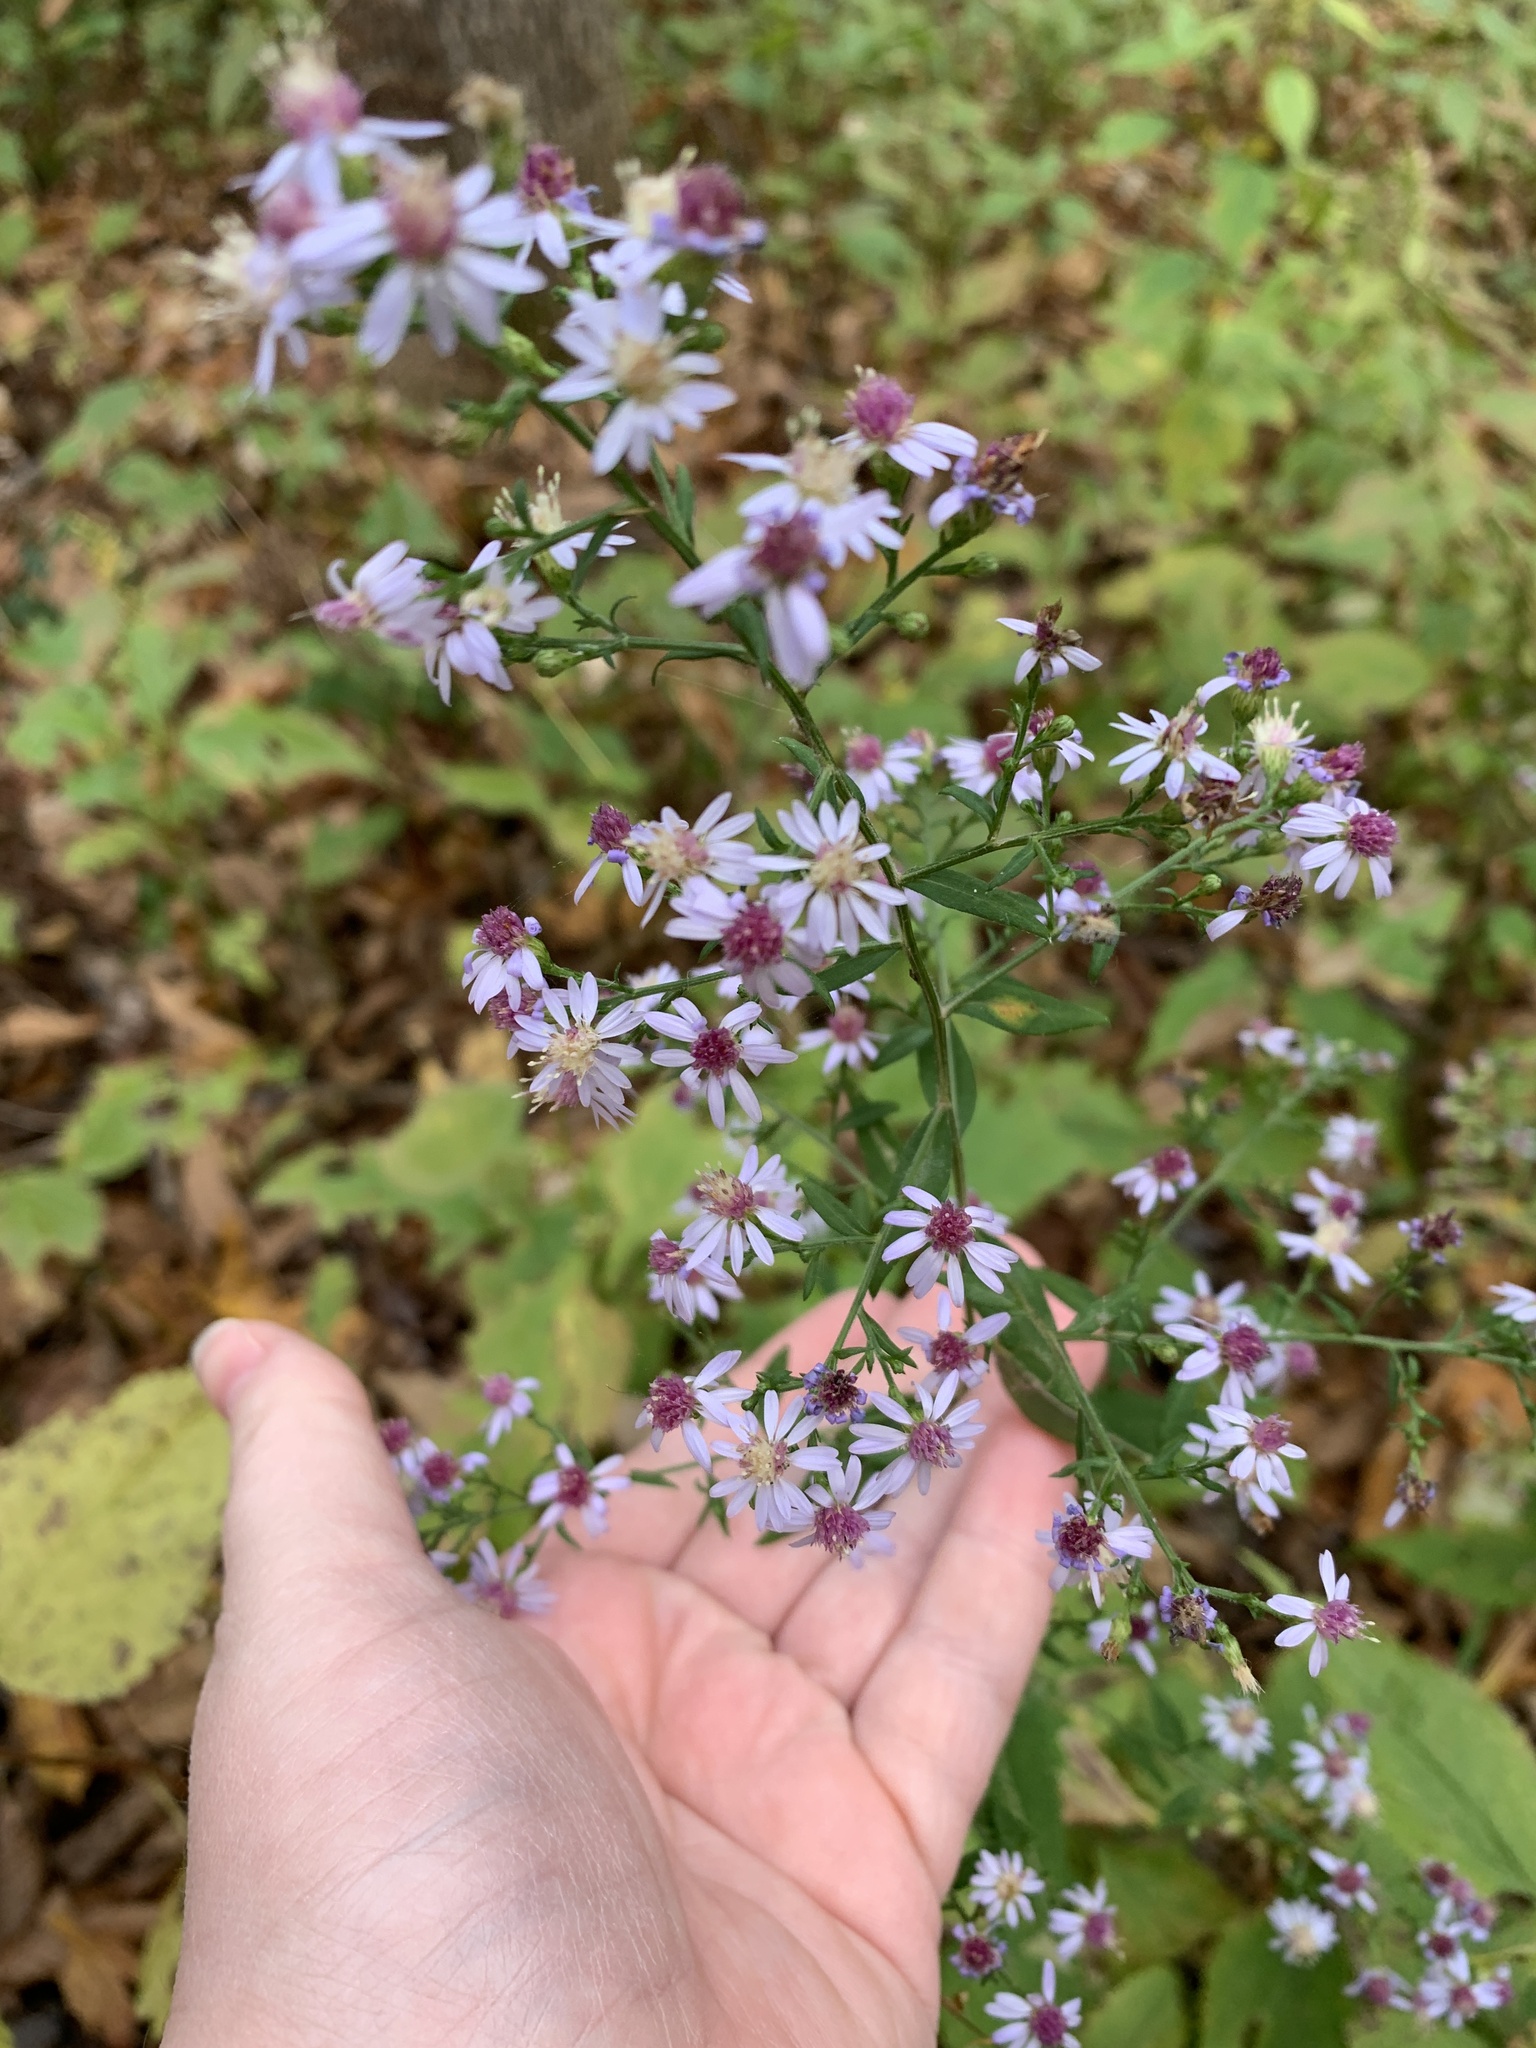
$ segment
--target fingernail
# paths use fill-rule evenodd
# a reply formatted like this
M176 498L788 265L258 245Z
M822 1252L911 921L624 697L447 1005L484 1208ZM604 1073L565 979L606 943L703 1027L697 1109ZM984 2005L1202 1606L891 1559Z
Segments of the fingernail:
M226 1414L237 1385L268 1356L276 1339L264 1329L236 1318L222 1318L208 1325L195 1340L189 1355L190 1365L211 1402Z

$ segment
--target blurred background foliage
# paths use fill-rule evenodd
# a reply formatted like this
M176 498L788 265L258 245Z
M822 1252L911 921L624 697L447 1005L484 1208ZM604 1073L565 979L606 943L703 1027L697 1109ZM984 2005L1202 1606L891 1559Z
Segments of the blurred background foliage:
M475 368L415 352L367 380L332 346L263 404L247 398L248 339L213 320L188 260L264 149L258 56L290 19L276 2L13 0L0 15L0 609L4 610L0 933L0 1441L91 1462L89 1430L218 1312L276 1315L339 1347L386 1405L442 1437L473 1419L472 1374L533 1364L581 1433L626 1440L634 1396L671 1341L640 1287L643 1242L717 1141L658 1094L601 1154L564 1122L526 1129L501 1050L459 1000L456 963L478 911L501 899L538 912L562 960L636 970L668 949L604 891L570 903L592 803L688 807L724 784L770 806L791 788L760 706L729 670L585 672L439 705L410 655L324 638L303 621L329 562L392 539L461 562L498 487L556 457L533 422L490 442L457 407L489 395ZM772 445L803 406L834 412L858 364L891 370L980 434L1047 428L1040 519L991 534L995 582L937 584L925 643L886 642L818 686L824 723L991 731L1010 672L994 616L1059 597L1106 667L1060 692L1100 758L1071 785L1082 813L1109 803L1108 718L1128 702L1173 708L1236 647L1278 643L1318 736L1367 742L1366 793L1403 825L1400 887L1385 905L1312 903L1296 928L1210 947L1157 919L1128 934L1093 994L1111 1018L1086 1044L972 1033L982 1103L969 1139L977 1184L1080 1280L1112 1276L1120 1206L1106 1182L1186 1100L1221 1100L1236 1027L1261 1011L1397 1053L1365 1106L1385 1123L1384 1209L1453 1199L1479 1227L1431 1307L1531 1271L1536 1249L1536 638L1533 634L1536 4L1477 0L634 0L622 17L636 153L655 165L690 147L737 170L773 228L751 307L733 310L728 375L743 401L704 448L705 534L732 530L726 447ZM175 1799L211 1611L199 1592L171 1659L159 1609L120 1668L153 1675L105 1704L94 1638L42 1688L0 1616L8 1762L38 1758L0 1802L0 1996L82 2038L129 2042L163 2008L181 1842ZM1510 1532L1525 1529L1532 1471L1525 1420L1497 1379L1454 1360L1430 1394L1447 1424L1447 1519L1380 1548L1384 1623L1536 1722L1536 1619L1506 1598ZM1321 1537L1375 1540L1396 1467L1375 1369L1339 1359L1310 1407L1311 1525L1269 1547L1300 1572ZM1143 1776L1129 1707L1117 1731L1079 1727L1066 1826L1142 1827L1169 1799ZM1162 1278L1259 1269L1242 1178ZM192 1482L165 1568L188 1606L209 1544L207 1489ZM1160 1979L1090 2038L1182 2041ZM1036 1762L994 1794L1064 1842L1061 1785ZM1187 1920L1137 1953L1152 1977L1214 1936L1192 1892ZM794 1307L790 1275L750 1293L735 1342L766 1336ZM172 1384L149 1428L170 1473L193 1457ZM643 557L609 572L651 609L664 604L665 564ZM1136 1804L1092 1807L1084 1741ZM88 1581L100 1561L88 1526L47 1568ZM1083 1674L1069 1658L1029 1711L1062 1716ZM1041 985L1083 995L1084 963L1052 959ZM1282 1182L1297 1160L1255 1155L1247 1183ZM1219 2002L1207 2046L1251 2038ZM1272 2038L1327 2040L1315 2015Z

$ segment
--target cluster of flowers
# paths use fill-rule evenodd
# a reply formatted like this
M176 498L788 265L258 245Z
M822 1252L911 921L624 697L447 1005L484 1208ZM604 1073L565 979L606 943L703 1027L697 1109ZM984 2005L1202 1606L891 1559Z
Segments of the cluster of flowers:
M1104 1879L1091 1886L1076 1883L1063 1889L1060 1904L1049 1909L1046 1923L1056 1951L1043 1965L1040 1991L1026 1994L999 1992L984 2007L988 2016L1003 2022L990 2037L1005 2048L1075 2048L1075 2029L1081 2018L1081 1998L1057 1999L1057 1965L1118 1955L1117 1908L1110 1901ZM1036 1921L1034 1899L1046 1891L1045 1881L1017 1851L981 1851L965 1888L973 1915L951 1928L950 1965L962 1976L981 1981L997 1973L1007 1960L1007 1945L1000 1930Z

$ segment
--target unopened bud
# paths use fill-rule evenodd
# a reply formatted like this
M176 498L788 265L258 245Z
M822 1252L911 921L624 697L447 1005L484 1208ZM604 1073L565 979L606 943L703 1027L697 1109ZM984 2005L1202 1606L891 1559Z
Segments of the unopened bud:
M532 664L537 674L545 678L555 678L581 665L587 657L581 650L564 649L550 646L541 648L534 657Z
M1206 892L1213 892L1219 890L1223 887L1223 879L1220 875L1207 873L1201 877L1201 889Z
M547 379L555 374L553 366L547 363L532 340L511 326L504 324L501 331L500 352L510 369L532 378Z
M1224 1623L1218 1623L1211 1633L1211 1640L1226 1662L1240 1691L1256 1697L1262 1690L1229 1627Z
M1075 730L1074 720L1067 714L1057 714L1042 731L1036 736L1039 741L1053 743L1069 737Z
M1109 1632L1100 1648L1099 1654L1106 1663L1112 1664L1118 1661L1126 1644L1130 1641L1131 1629L1130 1615L1122 1611L1112 1620Z
M926 613L913 610L892 615L890 622L894 630L902 639L915 642L926 638L930 630L930 620Z
M1174 1341L1165 1338L1152 1339L1148 1347L1154 1357L1164 1364L1176 1364L1182 1355L1178 1346Z
M704 321L689 334L689 346L708 352L714 352L723 347L728 338L727 331L720 323L713 321Z
M872 478L899 505L912 480L912 473L883 450L878 450L869 459L869 467Z
M977 552L958 562L946 566L942 573L953 576L973 580L982 580L996 576L1000 572L1001 564L999 557L987 552Z

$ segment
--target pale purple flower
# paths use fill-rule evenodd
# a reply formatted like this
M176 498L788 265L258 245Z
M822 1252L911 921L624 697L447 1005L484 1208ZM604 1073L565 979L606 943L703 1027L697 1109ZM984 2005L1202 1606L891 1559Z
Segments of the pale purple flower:
M579 902L606 865L619 867L626 893L637 906L643 901L645 881L631 846L632 822L622 810L605 800L592 811L587 843L597 848L597 853L574 891L574 900Z
M420 1437L399 1455L397 1465L418 1501L444 1505L461 1490L468 1475L485 1467L487 1460L484 1454L477 1452L455 1455L439 1448L429 1437Z
M1242 1406L1221 1403L1207 1409L1212 1426L1209 1441L1213 1455L1227 1457L1226 1472L1236 1486L1247 1489L1260 1509L1272 1519L1279 1517L1278 1497L1292 1498L1293 1484L1285 1462L1304 1460L1307 1453L1290 1439L1290 1423L1281 1415L1254 1415Z
M1410 1514L1417 1515L1426 1513L1436 1497L1438 1490L1435 1483L1412 1471L1406 1471L1398 1478L1391 1503L1383 1514L1383 1526L1389 1529L1399 1526Z
M738 182L724 166L712 163L694 164L684 159L660 174L629 176L624 181L624 230L613 249L594 259L594 267L622 286L627 280L643 280L681 251L706 256L729 265L766 238L765 223L748 215L746 198ZM749 304L751 294L728 268L715 274L713 285L731 297Z
M851 431L844 439L858 445L861 455L882 452L917 477L924 478L948 468L956 458L974 460L978 447L975 435L940 422L913 422L914 400L895 379L867 370L859 370L857 385L845 396L844 415Z
M1379 1122L1340 1113L1329 1118L1325 1127L1320 1156L1331 1165L1365 1171L1375 1167L1380 1130Z
M1290 672L1284 666L1276 649L1269 646L1260 646L1246 652L1232 651L1225 656L1224 673L1202 685L1198 700L1205 703L1235 685L1244 694L1273 689L1291 680Z
M1454 1976L1431 1969L1422 1979L1413 1997L1412 2008L1421 2018L1430 2020L1443 2019L1450 2030L1460 2030L1482 2012L1499 2010L1511 2004L1513 1994L1510 1967L1502 1963L1491 1973L1470 1981L1462 1981Z
M735 1434L731 1442L715 1442L711 1448L716 1455L735 1462L737 1469L710 1486L711 1496L724 1500L727 1517L735 1517L751 1505L758 1531L784 1533L802 1527L808 1511L796 1476L835 1465L836 1453L829 1448L807 1443L816 1425L803 1410L801 1395L782 1398L771 1388L764 1393L761 1414L743 1413L727 1418Z
M1207 1643L1218 1619L1215 1609L1203 1593L1194 1590L1176 1594L1171 1586L1164 1586L1159 1592L1157 1605L1159 1617L1171 1636L1203 1644Z
M470 1573L461 1590L477 1604L489 1606L504 1619L547 1612L555 1605L556 1594L541 1578L538 1559L527 1560L525 1546L519 1542L500 1555L488 1538L481 1538L470 1555Z
M884 1474L877 1474L865 1481L860 1458L850 1454L845 1465L829 1452L829 1462L821 1468L822 1476L808 1486L804 1495L796 1498L793 1526L805 1531L793 1539L793 1547L816 1546L833 1558L860 1569L867 1554L890 1554L894 1546L883 1533L895 1516L877 1505L884 1492Z
M680 1323L691 1324L695 1319L718 1320L721 1301L740 1301L742 1292L717 1259L697 1255L659 1230L652 1234L647 1250L648 1292L650 1300L664 1306Z
M1129 1199L1135 1202L1139 1214L1145 1218L1161 1203L1173 1203L1179 1194L1195 1186L1199 1177L1189 1152L1183 1146L1171 1145L1160 1148L1143 1160L1111 1177L1113 1185L1121 1188Z
M1155 1677L1157 1669L1154 1647L1162 1638L1158 1622L1159 1609L1155 1603L1146 1601L1128 1615L1129 1632L1124 1645L1134 1660L1148 1677ZM1091 1647L1102 1656L1112 1637L1114 1623L1109 1617L1099 1617L1086 1624L1087 1638Z
M1086 1506L1068 1495L1063 1511L1054 1516L1051 1530L1037 1532L1037 1540L1051 1548L1056 1561L1049 1579L1054 1590L1086 1583L1097 1607L1102 1605L1104 1578L1121 1579L1130 1560L1150 1557L1155 1542L1151 1531L1136 1514L1127 1521L1110 1502L1097 1502L1089 1495Z
M1512 1281L1494 1284L1490 1290L1494 1314L1524 1326L1536 1325L1536 1291Z
M252 197L259 201L290 178L300 179L321 206L337 206L341 199L339 158L373 155L398 165L411 161L397 146L401 141L431 138L447 133L445 123L389 120L363 115L363 92L312 42L294 48L269 87L273 121L289 135L251 184Z
M1154 708L1143 719L1125 712L1111 722L1119 730L1133 736L1136 743L1111 759L1109 765L1122 767L1121 784L1126 785L1160 773L1165 796L1175 800L1192 777L1234 783L1240 780L1239 770L1201 744L1209 723L1195 705L1186 706L1171 718Z
M909 787L922 772L925 750L920 741L910 738L887 742L872 734L851 730L844 736L844 763L846 771L860 792L867 807L873 809L896 802L899 788Z
M518 574L508 581L506 565L498 560L502 543L492 540L478 552L470 565L470 573L483 572L480 583L466 589L441 615L441 638L425 652L428 673L445 705L449 701L453 672L475 676L501 690L511 689L494 631L517 635L533 634L540 623L560 610L560 599L542 594L534 579Z
M544 971L530 940L540 934L542 928L537 918L523 918L504 905L485 913L474 929L471 950L465 955L461 985L469 991L469 1001L479 1014L495 996L505 996L517 1010L525 984L541 991L545 985Z
M590 1110L598 1124L616 1125L630 1120L633 1113L625 1099L633 1086L623 1068L627 1049L621 1042L640 1020L632 1003L622 1003L599 1018L596 978L588 972L580 982L570 978L563 993L546 987L542 1016L518 1018L513 1038L518 1049L535 1057L537 1064L529 1089L534 1106L551 1109L580 1106Z
M805 1377L803 1384L805 1413L833 1425L856 1424L861 1420L867 1406L869 1394L860 1384L857 1370L840 1360L824 1360L817 1363Z
M482 1427L487 1447L494 1446L511 1428L515 1421L532 1413L532 1395L539 1390L540 1381L533 1377L514 1378L503 1373L486 1377L481 1383L481 1393L490 1411Z
M972 1979L983 1979L996 1973L1006 1960L1006 1945L987 1930L971 1922L961 1922L951 1928L950 1935L956 1946L949 1955L950 1966L959 1974Z
M1206 1736L1224 1758L1250 1768L1273 1749L1272 1724L1251 1701L1241 1696L1221 1697L1206 1695L1202 1698L1201 1719Z
M1338 1925L1334 1914L1306 1899L1275 1900L1267 1909L1267 1916L1275 1933L1268 1946L1280 1954L1288 1965L1312 1968L1323 1955L1334 1947L1338 1939Z
M1277 928L1287 924L1297 913L1301 904L1304 886L1299 876L1282 873L1271 873L1255 888L1243 883L1234 890L1227 910L1210 919L1205 928L1206 939L1215 942L1242 924L1250 914L1257 912L1266 927Z
M1404 2011L1412 2010L1408 1984L1396 1971L1380 1966L1373 1966L1364 1970L1344 1987L1344 1996L1360 1999L1368 2006L1381 2010L1390 2009Z
M1376 1804L1369 1785L1369 1755L1332 1722L1318 1730L1316 1741L1293 1741L1291 1747L1293 1784L1304 1799L1325 1809L1330 1826L1340 1832L1354 1820L1373 1818Z
M993 733L985 741L953 737L939 751L955 782L979 795L989 795L1012 758L1018 740L1015 731ZM1084 744L1078 730L1052 743L1051 785L1057 784L1067 772L1096 757ZM1027 758L1016 770L1009 790L1015 803L1043 801L1043 782L1038 762ZM1029 721L1027 738L1035 740L1056 715L1047 706L1037 706Z
M1277 1239L1292 1259L1318 1258L1328 1263L1336 1285L1345 1292L1355 1285L1369 1285L1369 1275L1352 1255L1360 1239L1360 1214L1365 1200L1359 1191L1334 1181L1313 1168L1308 1176L1316 1193L1301 1192L1293 1197L1293 1206L1312 1219L1312 1233L1277 1231Z
M1411 1251L1419 1255L1429 1257L1434 1263L1444 1265L1446 1251L1458 1248L1463 1241L1464 1232L1452 1208L1442 1212L1430 1213L1400 1221L1397 1228L1407 1237Z
M651 875L645 891L645 922L650 921L668 888L684 885L689 879L702 876L734 889L753 882L759 877L763 858L740 840L754 823L751 811L730 814L731 792L718 793L690 826L671 806L663 806L660 818L635 825L629 841L637 857Z
M1349 1600L1349 1576L1336 1574L1332 1554L1326 1550L1319 1557L1319 1572L1325 1597L1321 1604L1296 1595L1278 1594L1265 1603L1275 1614L1297 1618L1276 1637L1277 1647L1288 1648L1311 1642L1307 1668L1315 1678L1328 1662L1330 1648L1341 1641L1362 1637L1369 1627L1360 1608Z
M695 608L711 618L745 595L761 596L774 662L787 679L801 689L810 689L831 651L830 628L818 596L826 583L823 565L826 559L818 509L810 505L748 528L743 542L718 554L674 583L668 597L675 606Z
M257 209L257 233L233 216L216 222L217 240L213 250L195 265L212 302L211 318L260 327L251 389L263 395L272 390L280 342L290 363L301 367L309 361L309 342L297 324L319 310L347 303L353 296L351 283L343 274L298 263L291 248L297 236L318 222L323 213L306 185L294 177L275 187Z
M708 1475L711 1471L711 1452L701 1426L706 1421L720 1427L734 1427L738 1419L733 1408L745 1399L745 1391L728 1385L719 1386L743 1355L738 1348L717 1354L691 1376L669 1371L652 1379L645 1404L637 1417L636 1428L650 1428L652 1450L659 1450L668 1432L680 1430L687 1451Z
M397 1472L402 1469L401 1461L413 1441L414 1431L409 1421L403 1417L387 1417L379 1423L378 1430L380 1441Z
M1471 1963L1464 1946L1465 1930L1460 1922L1454 1898L1444 1897L1438 1900L1431 1925L1416 1935L1416 1940L1434 1975L1465 1984L1471 1980Z
M1117 1908L1109 1902L1106 1880L1100 1878L1091 1889L1082 1883L1067 1887L1061 1896L1069 1904L1051 1909L1048 1915L1048 1931L1056 1938L1059 1961L1069 1962L1085 1950L1094 1954L1118 1953L1119 1943L1116 1922Z
M1167 1285L1161 1286L1159 1302L1151 1310L1153 1321L1165 1329L1178 1322L1191 1323L1218 1332L1236 1319L1246 1291L1245 1283L1237 1280L1216 1292L1204 1271L1195 1271L1190 1291Z
M1018 1254L1006 1245L984 1243L978 1233L1001 1239L1006 1224L990 1207L981 1204L961 1205L948 1198L943 1199L912 1183L901 1190L917 1207L913 1209L892 1209L884 1214L883 1225L903 1232L881 1255L887 1265L916 1253L905 1279L915 1297L922 1299L941 1278L957 1306L965 1300L964 1264L992 1293L1002 1293L1004 1274L1017 1262Z
M765 453L735 454L723 458L752 471L777 473L782 481L763 488L744 500L739 510L750 531L769 525L783 525L803 510L813 513L821 558L831 567L841 567L850 552L868 562L878 549L899 551L902 536L887 523L898 515L898 509L883 489L860 490L855 477L862 454L854 444L829 442L813 427L800 434L784 457Z
M603 300L581 289L571 293L571 311L556 331L555 340L576 360L575 367L543 390L544 400L561 405L611 395L617 400L592 445L592 467L601 476L625 460L634 471L645 469L654 443L669 444L678 430L697 430L709 414L733 402L735 394L713 379L720 368L717 356L684 348L667 327L668 312L682 309L667 288L644 282Z
M536 247L541 257L555 268L568 268L573 239L578 246L609 227L593 213L589 188L578 183L573 161L552 143L534 143L527 148L515 187L517 238L524 248Z
M728 894L707 877L695 876L684 881L665 931L670 935L717 945L730 977L716 986L724 996L743 988L769 1008L788 1008L811 992L813 984L803 962L809 956L804 933L795 927L796 910L782 904L773 889L755 901L739 891Z
M1041 436L1028 432L991 443L977 455L962 455L955 458L952 485L931 503L928 517L936 531L966 510L981 509L991 516L1007 517L1022 525L1033 519L1037 500L1024 483L1025 464L1038 447Z
M542 1508L538 1526L543 1529L552 1528L568 1514L579 1513L587 1536L597 1539L606 1533L608 1525L608 1496L629 1487L632 1481L622 1469L624 1459L617 1453L590 1467L582 1465L565 1443L555 1444L555 1467L537 1475L530 1484L527 1497L530 1504Z
M1308 1063L1308 1056L1294 1028L1276 1024L1261 1018L1238 1032L1238 1044L1244 1051L1261 1053L1296 1068L1304 1068Z
M541 464L537 473L537 489L526 502L526 520L510 491L499 494L492 512L509 526L522 526L532 535L550 535L560 532L569 522L561 504L559 472L548 478ZM568 573L574 572L580 562L590 555L596 560L612 559L620 549L634 545L633 537L623 530L625 522L619 521L605 527L599 536L598 529L570 534L546 547L536 560L546 573L550 563Z
M776 887L774 900L783 915L797 917L804 911L808 943L823 955L839 948L856 955L863 933L883 944L890 939L891 908L904 902L900 890L880 880L876 865L890 850L884 842L866 843L861 836L859 803L851 799L840 811L825 801L814 815L803 801L778 814L778 824L800 854L773 857L780 867L802 869L800 874Z
M1367 751L1361 742L1346 742L1324 751L1310 755L1306 760L1307 771L1313 779L1340 789L1352 791L1363 773Z
M381 165L379 195L340 207L332 218L296 238L294 260L321 269L357 272L384 255L394 259L374 289L358 335L359 350L377 364L387 362L397 353L420 302L434 348L443 356L454 349L460 322L488 347L499 343L502 297L535 291L544 284L543 275L522 260L495 253L517 243L517 203L511 194L492 195L493 172L478 164L451 178L439 162L412 160Z
M912 1390L918 1411L886 1394L874 1393L868 1407L888 1419L884 1423L861 1419L854 1427L851 1449L863 1458L899 1453L882 1474L881 1495L891 1498L903 1491L915 1476L920 1494L927 1494L935 1468L958 1468L987 1425L975 1420L981 1402L973 1398L953 1405L961 1382L957 1371L918 1383Z
M1327 1876L1330 1881L1321 1887L1321 1896L1345 1911L1352 1908L1373 1914L1377 1911L1377 1904L1370 1891L1371 1873L1369 1866L1315 1847L1310 1852L1312 1859Z
M386 544L361 565L349 586L344 579L340 559L331 563L326 576L334 595L314 607L312 615L319 624L340 631L366 630L395 645L421 647L435 641L441 629L442 594L424 577L425 561L410 555L405 541L399 540Z
M837 1002L824 1026L800 1034L797 1043L799 1051L827 1048L821 1071L829 1077L842 1068L856 1074L875 1060L883 1041L868 1029L868 1012L858 1003L842 999Z
M989 1925L1000 1921L1012 1928L1023 1922L1033 1922L1036 1918L1032 1898L1046 1891L1045 1879L1025 1863L1022 1853L1012 1850L996 1852L982 1850L965 1887L975 1906L985 1914Z
M1049 1960L1043 1962L1041 1990L1027 1994L1000 1993L985 2006L986 2016L1006 2022L993 2031L992 2040L1002 2048L1080 2048L1080 2037L1073 2031L1081 2022L1082 1999L1076 1997L1057 2002L1055 1964Z
M724 1129L727 1089L744 1115L754 1123L761 1119L761 1109L746 1074L760 1075L767 1066L793 1063L797 1055L759 1022L762 1007L755 1001L737 1005L714 1025L690 999L681 996L670 1009L654 1009L645 1020L651 1029L678 1044L651 1050L650 1058L657 1067L681 1069L684 1081L701 1090L716 1128Z
M1169 1336L1196 1346L1179 1367L1176 1377L1182 1381L1197 1381L1220 1371L1225 1374L1222 1401L1240 1407L1246 1394L1271 1385L1280 1375L1271 1342L1250 1309L1243 1309L1218 1329L1204 1323L1173 1323L1166 1325Z
M1017 686L1038 666L1043 678L1057 680L1067 675L1071 669L1090 671L1102 666L1100 660L1082 647L1080 637L1075 631L1060 627L1061 603L1043 606L1034 619L1000 617L996 622L1031 642L1020 656L1013 676Z
M1339 801L1305 802L1283 822L1282 830L1289 839L1315 841L1298 859L1302 870L1314 870L1314 887L1323 894L1330 890L1340 899L1349 893L1363 863L1367 867L1376 898L1391 894L1392 852L1398 837L1398 826L1388 814L1375 809L1356 796Z
M764 1228L792 1243L805 1237L805 1226L796 1219L800 1191L787 1181L780 1156L776 1154L760 1162L756 1145L747 1148L738 1173L727 1167L711 1168L694 1183L683 1207L696 1212L682 1233L682 1242L696 1261L717 1258L739 1276L749 1249L763 1264L774 1264L774 1253Z
M970 1388L978 1387L988 1370L986 1348L1012 1320L1007 1310L977 1320L965 1328L953 1328L956 1310L947 1289L940 1290L937 1308L938 1332L933 1334L912 1327L900 1327L896 1334L904 1341L918 1347L933 1370L940 1374L957 1373L962 1384Z

